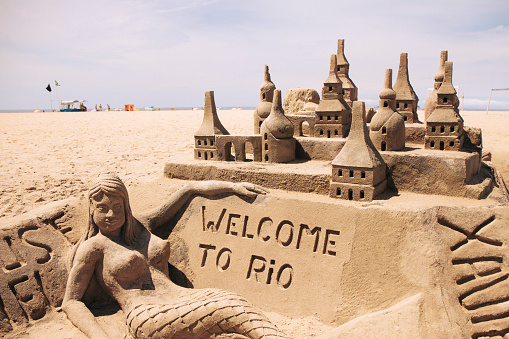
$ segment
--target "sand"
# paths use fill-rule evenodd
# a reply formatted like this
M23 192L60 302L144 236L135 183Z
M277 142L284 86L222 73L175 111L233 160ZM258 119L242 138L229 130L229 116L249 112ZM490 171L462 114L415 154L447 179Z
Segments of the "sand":
M193 158L193 135L201 123L203 111L160 111L102 112L65 113L0 113L0 219L14 216L50 202L84 194L88 185L101 171L115 171L130 187L162 177L165 162ZM492 152L493 162L505 178L509 178L509 148L506 143L509 138L509 112L496 112L462 111L466 126L482 127L484 148ZM233 134L252 134L252 110L220 110L218 114L225 127Z

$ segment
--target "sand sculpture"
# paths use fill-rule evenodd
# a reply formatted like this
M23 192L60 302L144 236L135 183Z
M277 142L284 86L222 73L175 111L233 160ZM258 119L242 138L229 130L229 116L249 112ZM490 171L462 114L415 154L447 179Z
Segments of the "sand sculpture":
M295 88L287 91L284 97L283 104L283 108L286 115L308 115L313 113L318 105L320 100L320 96L316 90L311 88Z
M171 219L194 193L207 195L231 192L251 196L265 192L262 188L249 184L232 184L225 182L201 182L188 185L176 192L163 206L137 219L131 213L127 189L118 177L111 175L102 175L90 189L89 194L90 210L88 228L71 252L69 277L62 307L72 323L91 338L101 338L107 335L81 300L94 276L102 288L117 301L126 316L126 322L133 338L203 338L222 333L238 333L253 338L287 338L265 317L238 295L219 289L185 289L170 281L168 263L170 252L170 243L150 233Z
M405 124L404 119L400 113L395 111L396 105L396 93L392 88L392 69L385 70L384 87L380 93L379 109L371 119L370 128L370 137L376 148L382 151L389 151L400 150L405 147Z
M0 227L0 336L30 330L37 335L46 318L57 322L51 337L83 337L58 310L59 305L70 321L90 337L156 338L161 337L207 338L219 334L238 333L253 338L313 338L306 329L313 320L327 325L320 338L500 338L509 336L508 200L494 183L491 167L481 162L479 150L461 148L465 135L457 108L457 96L452 83L452 62L446 62L436 94L436 105L426 122L426 138L398 151L377 151L367 125L365 103L353 100L348 136L314 138L295 136L295 124L283 113L280 90L275 90L270 112L260 126L260 135L230 135L218 119L213 92L206 92L203 123L195 134L194 159L190 165L167 163L164 182L171 182L172 178L204 180L214 178L223 180L191 182L170 195L162 195L160 206L135 218L131 211L127 190L121 180L111 175L100 177L79 209L79 202L66 202ZM370 126L393 127L409 128L395 109L396 94L391 88L392 72L387 69L380 98L381 107ZM89 311L101 297L100 290L109 294L121 308L116 314L95 316ZM330 71L321 103L341 98L341 82ZM390 190L413 192L394 203ZM253 183L278 188L272 195ZM246 162L246 149L250 149L257 164ZM293 328L291 335L279 330L274 323ZM149 189L151 197L163 186L159 183ZM307 168L305 160L322 160ZM270 320L254 307L270 312ZM335 54L331 59L331 70L337 63ZM319 124L319 114L308 114ZM147 198L146 193L137 197L137 202ZM453 201L437 195L456 196ZM65 264L70 249L69 271ZM237 184L228 181L250 181Z
M426 100L424 109L425 111L425 120L429 119L428 118L435 109L437 104L437 92L441 85L444 79L445 69L445 63L448 58L448 51L441 51L439 68L434 77L434 83L433 90Z
M343 199L363 201L371 201L373 197L381 193L385 190L387 184L386 175L386 165L382 157L373 144L370 138L368 129L366 125L365 107L364 102L354 101L352 111L352 122L349 135L342 149L332 162L332 172L330 190L330 196Z
M443 81L437 92L437 102L436 107L426 121L426 128L425 147L429 149L448 150L458 151L462 148L464 140L463 119L460 115L456 104L458 101L456 91L452 83L452 61L446 61Z
M272 103L274 95L274 90L277 88L271 80L268 66L265 64L264 76L264 80L260 88L260 102L254 111L254 133L259 135L261 125L264 120L268 117L271 111L272 107Z
M336 72L338 76L342 83L342 92L344 99L348 104L351 108L353 102L357 101L358 95L358 89L349 76L349 63L346 58L344 52L344 39L338 39L337 54L336 53L337 61Z
M417 113L418 99L409 81L408 66L408 53L401 53L400 58L400 62L397 77L395 82L393 88L396 93L396 109L403 117L406 124L415 123L419 122Z

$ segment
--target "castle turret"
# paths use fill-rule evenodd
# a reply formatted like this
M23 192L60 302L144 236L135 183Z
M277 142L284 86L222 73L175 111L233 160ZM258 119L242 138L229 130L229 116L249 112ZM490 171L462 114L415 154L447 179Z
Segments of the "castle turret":
M330 188L330 196L333 197L351 200L371 201L373 197L384 191L387 185L386 174L386 165L382 157L371 141L366 123L365 109L364 102L357 101L353 103L352 116L352 121L349 135L342 149L332 162L332 172Z
M345 56L344 51L344 39L338 39L338 44L336 58L337 56L337 62L336 71L338 76L342 83L342 92L344 99L348 104L351 107L353 101L357 100L358 93L358 89L349 76L349 64Z
M195 140L194 157L195 159L206 160L216 160L218 156L215 140L215 135L229 135L229 133L221 123L217 114L213 91L207 91L205 94L205 101L203 121L200 127L194 135Z
M409 81L408 66L408 53L400 53L400 61L397 78L394 84L394 90L396 93L396 110L403 116L405 123L415 123L419 122L417 112L418 98Z
M262 162L269 162L282 163L291 161L295 159L295 150L296 142L293 137L294 131L294 127L292 123L285 115L283 110L280 90L275 90L271 111L268 117L263 122L260 128L260 133L262 136Z
M343 92L342 83L336 71L337 59L337 55L331 55L329 75L325 81L322 90L322 97L315 111L316 117L316 122L314 128L314 137L339 138L344 138L348 133L351 120L351 108L345 101L343 97Z
M272 103L274 94L276 87L272 81L270 75L269 71L269 67L265 64L264 80L260 88L260 102L256 108L254 112L254 133L259 135L260 131L260 127L262 123L269 115L272 107Z
M443 82L437 92L437 104L435 109L431 114L426 121L426 125L425 148L429 149L444 150L452 150L457 151L461 149L464 141L463 120L459 113L457 106L458 99L456 91L452 83L452 67L453 65L451 61L445 61L444 74Z
M441 85L444 79L445 67L445 63L448 58L448 51L441 51L440 58L440 63L439 68L434 77L434 88L432 92L426 100L424 109L425 111L425 122L431 114L436 108L437 102L437 92Z
M392 88L392 69L385 69L384 87L380 93L379 108L375 115L372 117L370 125L370 136L373 143L378 150L385 151L391 151L400 150L405 147L405 125L403 117L395 110L396 104L396 93Z

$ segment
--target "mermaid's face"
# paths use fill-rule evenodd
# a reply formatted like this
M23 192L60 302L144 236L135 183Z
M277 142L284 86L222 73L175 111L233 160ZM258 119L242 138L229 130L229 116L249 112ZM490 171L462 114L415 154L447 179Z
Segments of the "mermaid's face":
M93 213L93 221L98 227L101 233L105 235L119 236L121 228L124 225L125 219L124 203L122 197L113 194L103 193L97 196L92 198L91 201Z

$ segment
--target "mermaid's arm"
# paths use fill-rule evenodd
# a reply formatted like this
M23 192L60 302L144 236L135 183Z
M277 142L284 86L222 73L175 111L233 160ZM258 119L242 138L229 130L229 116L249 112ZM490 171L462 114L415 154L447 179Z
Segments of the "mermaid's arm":
M148 227L149 230L153 230L168 222L172 218L176 215L191 198L193 194L214 195L228 193L233 193L251 198L259 194L267 194L268 192L265 188L251 183L235 183L223 181L195 181L188 183L170 196L167 201L157 208L145 214L143 214L138 218L142 224Z
M62 308L68 318L73 324L90 338L109 338L108 336L100 326L95 317L81 300L89 284L95 269L98 258L102 256L97 250L88 251L86 244L82 244L78 250L74 259L74 265L70 271L65 294L62 304Z

